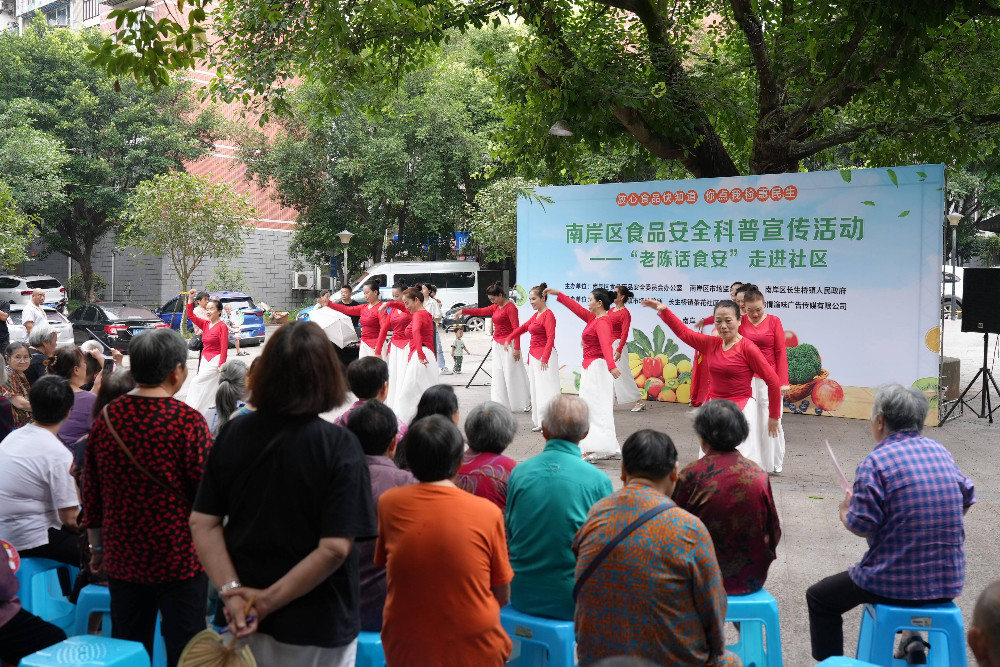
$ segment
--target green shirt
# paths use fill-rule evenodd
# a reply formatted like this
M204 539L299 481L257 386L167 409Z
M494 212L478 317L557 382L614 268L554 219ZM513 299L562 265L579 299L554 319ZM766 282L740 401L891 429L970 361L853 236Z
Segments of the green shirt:
M506 521L511 564L515 573L511 588L512 605L518 610L531 615L567 620L573 620L575 604L572 597L576 560L572 548L574 537L585 521L591 507L599 500L613 493L612 481L606 474L581 458L581 451L577 445L564 440L549 440L542 453L521 463L512 470L508 486Z

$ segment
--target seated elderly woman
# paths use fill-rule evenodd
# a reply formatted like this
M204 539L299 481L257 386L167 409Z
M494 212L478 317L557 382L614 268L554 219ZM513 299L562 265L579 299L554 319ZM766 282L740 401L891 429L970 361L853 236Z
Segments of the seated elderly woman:
M712 537L726 592L730 595L756 592L763 588L769 566L776 557L776 547L782 533L768 477L761 467L743 456L736 447L747 438L748 422L736 404L728 400L714 399L702 405L696 412L694 426L705 456L681 470L672 498L677 504L701 519Z
M465 428L469 448L465 453L455 483L459 488L491 501L502 510L506 510L507 489L511 472L517 464L514 460L502 454L512 441L517 431L517 424L509 408L497 402L489 401L474 407L466 417Z
M460 430L445 417L436 414L414 423L407 434L408 462L420 483L388 489L380 498L378 508L378 534L375 563L387 567L387 597L381 636L388 665L469 665L503 667L511 651L512 643L500 624L499 609L508 602L513 573L508 561L503 516L493 503L458 489L453 482L461 461L464 447Z
M31 360L29 349L26 343L17 341L8 345L5 351L6 367L5 366L6 376L0 387L0 393L10 401L12 408L14 424L14 428L20 428L31 421L31 410L28 395L30 384L25 374Z
M41 377L46 374L45 361L54 354L58 345L57 338L59 333L49 324L40 324L31 329L28 338L30 361L24 374L31 386Z

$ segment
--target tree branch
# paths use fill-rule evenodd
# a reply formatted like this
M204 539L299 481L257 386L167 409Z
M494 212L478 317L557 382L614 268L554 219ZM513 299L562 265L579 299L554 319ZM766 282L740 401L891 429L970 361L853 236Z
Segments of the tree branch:
M756 69L759 83L758 98L758 110L759 118L768 118L779 106L781 96L778 83L774 73L770 56L768 52L760 18L753 11L750 0L729 0L736 21L744 34Z
M633 135L638 142L655 156L665 160L677 160L683 163L688 158L684 150L665 136L652 129L639 110L629 107L619 106L614 109L613 113L629 133Z

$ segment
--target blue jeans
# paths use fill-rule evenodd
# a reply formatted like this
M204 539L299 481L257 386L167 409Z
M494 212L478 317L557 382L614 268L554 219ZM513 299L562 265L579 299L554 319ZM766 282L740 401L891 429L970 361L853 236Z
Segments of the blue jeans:
M435 355L436 353L439 369L445 369L445 363L440 334L440 327L435 324L434 329Z

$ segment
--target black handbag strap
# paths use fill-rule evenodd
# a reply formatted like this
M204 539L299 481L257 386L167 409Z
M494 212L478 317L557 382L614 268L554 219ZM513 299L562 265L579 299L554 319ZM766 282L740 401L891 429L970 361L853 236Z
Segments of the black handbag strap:
M646 511L632 522L610 541L604 547L590 563L577 580L572 593L575 601L582 587L597 568L616 546L634 531L659 514L673 506L673 503L664 503Z

